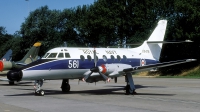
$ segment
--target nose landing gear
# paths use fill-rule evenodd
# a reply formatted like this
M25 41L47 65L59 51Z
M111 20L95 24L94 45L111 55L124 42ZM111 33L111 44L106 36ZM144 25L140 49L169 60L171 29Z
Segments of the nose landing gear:
M36 96L44 96L45 93L44 90L41 89L41 88L43 84L43 80L35 80L34 86L35 92L34 92Z

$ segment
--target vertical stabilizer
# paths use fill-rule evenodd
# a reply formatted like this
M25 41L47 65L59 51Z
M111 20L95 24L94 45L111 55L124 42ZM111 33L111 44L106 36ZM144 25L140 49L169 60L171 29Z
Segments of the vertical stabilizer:
M10 48L6 53L0 60L5 61L11 61L12 57L12 50Z
M28 53L24 56L22 60L21 60L16 63L21 63L28 64L36 60L37 60L38 55L41 44L40 42L36 42L31 48Z
M164 39L167 23L167 20L160 20L157 25L153 32L150 36L148 40L147 41L143 41L145 42L140 46L136 48L134 48L134 51L136 51L140 53L142 57L148 58L150 59L154 59L159 61L160 56L162 47L162 43Z

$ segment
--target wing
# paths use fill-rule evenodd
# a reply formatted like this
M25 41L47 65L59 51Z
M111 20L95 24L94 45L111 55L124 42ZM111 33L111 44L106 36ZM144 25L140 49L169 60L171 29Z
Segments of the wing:
M191 62L196 61L196 59L185 59L187 60L182 60L172 61L160 63L147 65L143 66L138 66L130 68L123 69L123 72L138 72L147 70L151 70L151 69L164 67L171 66L179 64Z

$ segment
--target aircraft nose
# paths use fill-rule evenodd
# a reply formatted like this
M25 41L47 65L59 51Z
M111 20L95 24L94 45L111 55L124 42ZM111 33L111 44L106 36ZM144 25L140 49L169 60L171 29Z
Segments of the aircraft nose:
M7 78L11 81L20 81L21 80L23 75L21 70L12 70L7 73Z

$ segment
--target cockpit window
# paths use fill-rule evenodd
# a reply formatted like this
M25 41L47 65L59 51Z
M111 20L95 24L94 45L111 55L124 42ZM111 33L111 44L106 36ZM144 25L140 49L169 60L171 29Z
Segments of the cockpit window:
M42 57L45 58L51 53L47 53Z
M70 58L70 54L69 53L65 53L65 58Z
M59 53L58 56L58 58L64 58L64 54L63 53Z
M58 53L52 53L46 58L56 58L57 54Z

